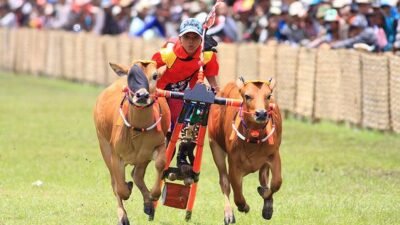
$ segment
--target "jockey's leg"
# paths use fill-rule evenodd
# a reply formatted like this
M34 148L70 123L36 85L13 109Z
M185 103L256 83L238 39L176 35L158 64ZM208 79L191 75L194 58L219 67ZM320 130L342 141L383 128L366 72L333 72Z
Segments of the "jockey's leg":
M190 167L192 167L194 162L194 149L196 145L195 143L191 142L182 142L181 144L180 142L177 158L177 167L180 168L184 165L190 165ZM189 161L186 160L189 159Z

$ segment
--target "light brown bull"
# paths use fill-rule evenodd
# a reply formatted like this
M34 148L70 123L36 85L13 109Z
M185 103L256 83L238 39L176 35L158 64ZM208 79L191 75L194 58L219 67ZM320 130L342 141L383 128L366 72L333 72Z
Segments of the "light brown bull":
M144 210L151 220L154 215L154 209L152 201L158 199L161 193L160 186L161 177L165 164L165 147L166 149L165 137L170 124L170 113L169 108L164 98L154 98L155 86L158 75L155 62L149 61L138 61L130 68L116 64L110 64L113 70L121 77L104 90L98 97L94 111L94 119L98 138L102 155L111 175L112 187L118 203L118 224L128 225L129 221L123 205L123 200L127 200L130 196L133 184L132 182L126 182L125 177L125 166L130 165L134 166L131 175L136 185L142 193L144 201ZM155 182L150 192L145 183L144 178L146 168L152 159L155 159L155 165L157 173L155 178Z
M223 106L213 105L210 112L208 129L210 145L215 163L219 172L220 185L225 198L224 215L224 220L225 224L235 223L235 217L230 202L229 196L231 186L234 194L234 201L238 208L238 211L247 213L250 209L243 195L242 182L244 176L254 172L259 171L259 178L260 186L257 190L264 200L262 215L264 219L271 219L273 210L273 193L279 190L282 182L281 171L281 163L279 149L281 141L282 127L282 121L280 112L278 107L271 96L274 85L271 81L260 81L244 82L242 77L237 83L230 83L226 85L219 95L223 97L230 98L243 99L243 105L241 109ZM270 170L272 174L271 181L269 183L269 174ZM228 168L226 164L227 157Z

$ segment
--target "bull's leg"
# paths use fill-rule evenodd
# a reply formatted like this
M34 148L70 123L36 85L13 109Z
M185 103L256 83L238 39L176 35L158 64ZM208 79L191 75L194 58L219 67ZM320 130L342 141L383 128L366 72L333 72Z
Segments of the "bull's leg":
M280 156L279 152L274 153L269 159L270 167L272 175L270 189L266 188L262 190L261 191L259 187L259 191L260 195L264 198L264 204L263 208L262 213L263 218L268 220L272 218L273 210L273 193L277 192L279 190L282 183L281 168L281 163ZM261 179L260 182L261 184Z
M229 197L230 193L230 184L227 172L226 163L226 154L222 149L216 142L211 139L210 140L210 147L212 151L213 158L218 170L219 174L219 180L220 186L224 196L224 221L225 225L233 223L235 223L235 219L233 211L231 206Z
M156 172L157 173L155 182L151 190L150 196L153 201L158 200L161 194L161 185L162 177L166 162L165 153L166 150L165 145L161 145L163 146L160 146L156 149L157 155L155 160L155 164Z
M123 200L127 200L130 196L132 187L132 183L126 183L125 180L125 167L124 163L117 155L113 154L112 153L111 160L111 171L114 187L113 185L114 192L116 196L118 205L117 212L118 217L119 221L118 225L129 225L129 221L125 210L123 204Z
M260 186L263 188L268 188L269 176L269 168L268 164L265 164L260 168L259 173L259 178Z
M271 158L272 159L271 164L271 171L272 175L271 184L271 190L272 194L271 195L276 192L280 189L282 183L281 168L281 163L280 154L278 150Z
M132 172L132 176L135 183L138 188L141 192L143 197L144 203L144 210L145 214L149 215L149 220L153 220L154 216L154 208L152 200L150 194L150 192L144 181L144 177L149 161L148 162L142 163L135 165L135 169Z
M115 184L114 179L112 173L111 159L112 153L112 148L107 139L102 136L99 132L97 132L98 140L99 140L99 144L101 151L102 156L109 171L111 180L111 184L114 192L116 195L114 188Z
M270 169L268 163L266 163L260 168L259 173L259 179L260 185L257 189L257 190L261 197L266 198L270 195L269 188L268 183L269 185L269 173Z
M117 210L118 220L118 225L130 225L127 215L126 210L124 208L123 202L121 198L117 195L116 195L118 206Z
M99 133L97 133L98 138L99 142L100 150L101 148L101 153L108 169L109 169L111 176L111 154L112 150L111 146L107 140Z
M243 183L243 175L235 166L230 163L229 166L229 177L231 182L232 188L234 195L234 199L235 203L238 208L238 211L247 213L250 209L249 205L247 204L243 194L242 181Z

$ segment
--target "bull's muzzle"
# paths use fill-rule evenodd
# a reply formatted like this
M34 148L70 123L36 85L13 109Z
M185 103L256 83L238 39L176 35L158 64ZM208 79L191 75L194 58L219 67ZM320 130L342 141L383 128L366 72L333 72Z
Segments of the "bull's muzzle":
M142 88L135 92L134 98L134 102L135 102L142 105L143 103L143 105L148 104L150 96L149 92L146 89Z
M268 116L268 114L266 110L264 109L258 109L260 110L256 110L255 113L255 118L257 122L265 122L267 120Z

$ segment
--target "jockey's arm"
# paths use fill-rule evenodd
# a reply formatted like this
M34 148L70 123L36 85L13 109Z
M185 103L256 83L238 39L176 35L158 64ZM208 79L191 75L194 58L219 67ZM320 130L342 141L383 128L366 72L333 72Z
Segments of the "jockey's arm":
M211 87L212 88L217 92L219 91L219 87L217 81L216 76L207 76L207 78L206 76L207 80Z

